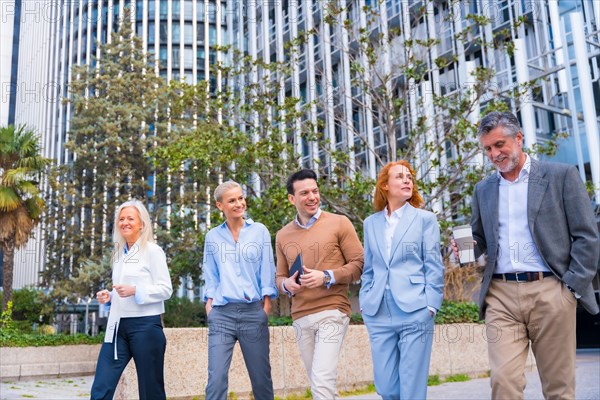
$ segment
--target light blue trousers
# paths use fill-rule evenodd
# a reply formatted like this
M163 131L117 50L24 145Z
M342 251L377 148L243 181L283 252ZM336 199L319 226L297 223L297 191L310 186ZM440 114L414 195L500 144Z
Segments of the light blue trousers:
M409 313L402 311L396 304L388 288L386 289L378 312L373 316L362 315L369 334L374 370L374 379L377 392L385 400L417 400L426 398L429 365L434 331L434 319L426 307Z

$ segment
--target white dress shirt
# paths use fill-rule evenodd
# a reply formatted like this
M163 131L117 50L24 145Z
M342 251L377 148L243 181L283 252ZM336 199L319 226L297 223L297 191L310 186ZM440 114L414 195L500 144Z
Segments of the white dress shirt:
M388 213L388 209L386 205L384 216L385 214L386 223L384 231L385 242L386 248L386 253L390 261L392 257L392 245L394 233L404 214L406 207L407 202L401 207L392 212L389 216ZM438 311L434 308L429 306L427 308L435 315ZM386 289L390 289L389 284L390 283L386 283Z
M498 237L499 243L499 253L495 273L532 272L546 272L550 271L544 264L532 237L528 223L527 209L528 201L528 185L531 162L530 157L526 154L526 161L517 179L511 182L503 178L499 171L499 200L498 207L499 233Z

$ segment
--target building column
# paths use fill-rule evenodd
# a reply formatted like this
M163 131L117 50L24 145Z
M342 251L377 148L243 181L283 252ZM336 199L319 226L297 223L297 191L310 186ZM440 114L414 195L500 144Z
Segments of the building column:
M596 110L596 106L594 101L593 84L591 76L584 25L583 17L580 12L573 12L570 16L576 64L585 125L592 179L595 189L595 195L596 201L600 201L600 153L599 134Z

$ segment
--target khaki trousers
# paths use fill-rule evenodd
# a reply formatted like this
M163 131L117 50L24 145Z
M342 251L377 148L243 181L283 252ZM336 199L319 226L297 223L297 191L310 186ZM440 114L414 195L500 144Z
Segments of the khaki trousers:
M336 386L337 370L338 359L344 337L350 321L349 316L337 310L328 310L305 316L294 321L293 325L295 329L300 353L311 383L311 388L313 399L318 400L332 400L338 398Z
M516 282L493 279L485 300L487 307L485 316L489 358L491 373L492 399L506 399L515 400L522 399L526 381L524 370L530 344L535 357L545 399L575 399L576 327L576 301L572 293L556 277L548 277L538 281L528 282Z

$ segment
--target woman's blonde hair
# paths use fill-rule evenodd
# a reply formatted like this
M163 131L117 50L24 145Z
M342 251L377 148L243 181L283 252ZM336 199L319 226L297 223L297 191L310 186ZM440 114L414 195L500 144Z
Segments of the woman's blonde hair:
M389 172L392 167L399 165L405 166L410 172L413 178L413 183L412 196L408 201L414 208L420 208L424 205L424 201L418 190L414 171L406 160L400 160L398 161L390 162L383 167L378 175L373 202L373 206L376 211L380 211L384 210L388 203L388 190L384 188L387 186L389 178Z
M121 204L116 210L115 215L113 229L113 241L115 245L119 245L121 249L124 248L126 241L122 235L119 228L119 219L121 211L125 208L130 207L135 208L138 212L138 214L142 223L142 228L139 239L140 247L142 247L149 242L154 243L154 239L152 226L149 214L146 208L142 202L136 199L132 199Z
M243 190L240 184L234 181L230 180L219 184L214 191L214 197L215 201L220 202L222 202L224 193L234 188L238 188L242 190L243 192Z

